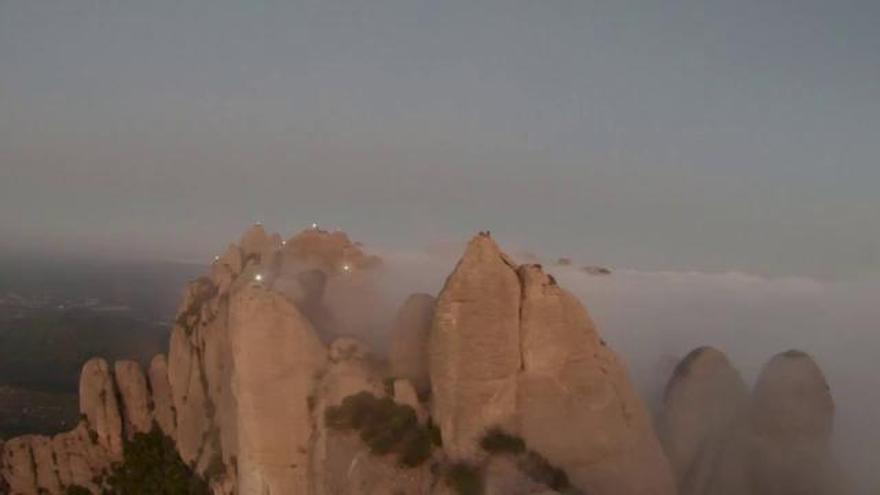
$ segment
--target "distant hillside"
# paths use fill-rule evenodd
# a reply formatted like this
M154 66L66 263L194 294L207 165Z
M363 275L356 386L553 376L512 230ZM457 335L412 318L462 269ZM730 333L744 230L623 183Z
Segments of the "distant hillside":
M111 359L134 359L144 362L157 353L164 351L169 329L167 325L140 320L123 313L105 312L83 309L63 311L40 310L19 319L0 319L0 384L45 391L62 391L75 392L80 368L85 361L92 357L99 356Z
M133 359L145 363L155 354L165 352L171 324L181 292L187 281L205 272L205 267L192 264L162 263L129 263L0 257L0 438L28 431L49 432L65 430L78 415L75 397L81 366L91 357L101 357L112 360Z
M172 317L186 282L203 274L208 267L197 264L162 262L105 262L101 260L67 260L55 258L17 257L0 257L0 302L12 298L33 307L82 306L89 302L109 306L126 306L137 318L168 320ZM0 307L0 316L9 314L7 308Z

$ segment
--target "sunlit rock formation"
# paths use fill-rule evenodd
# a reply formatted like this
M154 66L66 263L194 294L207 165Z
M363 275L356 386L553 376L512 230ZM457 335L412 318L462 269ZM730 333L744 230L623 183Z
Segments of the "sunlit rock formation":
M67 487L75 485L99 494L102 488L100 480L108 471L113 463L121 461L124 441L135 433L143 431L152 418L151 399L142 371L137 363L122 361L115 366L116 374L103 359L93 359L86 363L82 370L80 382L80 405L83 418L74 429L51 437L31 435L11 439L3 445L0 460L0 475L8 486L10 493L27 495L40 493L61 494Z
M434 417L443 432L444 450L452 457L473 458L478 452L479 439L489 428L498 427L521 434L526 443L566 470L577 487L594 494L672 494L675 490L670 469L653 431L649 415L631 385L623 364L598 336L585 309L537 265L516 266L485 233L475 237L439 295L430 343Z

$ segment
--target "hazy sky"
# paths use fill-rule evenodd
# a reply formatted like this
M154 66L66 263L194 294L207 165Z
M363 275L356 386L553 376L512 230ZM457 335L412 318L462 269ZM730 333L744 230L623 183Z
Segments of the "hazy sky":
M880 268L880 2L840 0L641 1L393 0L228 1L224 0L0 0L0 241L5 247L181 258L210 256L255 219L288 233L317 220L342 227L369 244L417 246L490 228L501 240L551 256L569 254L594 263L643 268L723 270L846 277Z

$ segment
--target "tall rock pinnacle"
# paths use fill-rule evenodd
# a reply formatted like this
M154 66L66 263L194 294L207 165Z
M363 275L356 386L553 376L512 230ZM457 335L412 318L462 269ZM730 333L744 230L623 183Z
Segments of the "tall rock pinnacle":
M749 395L745 384L722 351L702 346L688 354L678 365L666 389L659 429L660 435L676 476L680 495L734 495L748 491L742 456L742 439L746 434L744 415L748 408Z
M281 295L260 287L248 287L235 294L231 302L229 327L235 371L232 386L236 392L238 417L238 464L240 493L309 493L308 451L312 430L311 413L308 408L308 398L313 392L315 376L326 360L326 350L312 327L295 306Z
M838 466L832 457L830 443L833 424L834 406L829 387L821 370L810 356L800 351L787 351L773 357L763 370L755 387L750 417L753 436L749 457L752 463L753 491L754 495L779 495L789 493L800 493L812 495L834 495L848 493Z
M434 417L442 432L444 447L451 456L466 457L476 453L479 439L487 429L496 426L510 427L515 424L517 375L521 368L519 324L521 291L515 268L489 236L481 234L471 240L463 256L447 281L437 300L430 340L430 373L434 403Z
M576 486L594 495L674 494L675 487L670 468L654 433L648 413L632 387L623 364L598 336L584 307L536 265L515 266L486 233L472 239L463 256L438 297L430 342L430 375L434 397L434 416L442 431L445 451L454 457L465 458L476 456L480 438L490 429L496 427L519 433L528 445L568 472Z

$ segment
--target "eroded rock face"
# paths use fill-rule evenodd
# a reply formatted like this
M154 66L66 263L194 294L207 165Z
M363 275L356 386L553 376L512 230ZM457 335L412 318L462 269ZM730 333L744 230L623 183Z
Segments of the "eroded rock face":
M198 348L193 345L184 327L174 326L171 337L169 358L169 378L176 417L176 445L183 461L191 464L196 461L201 449L202 441L210 426L208 410L207 392Z
M312 433L312 422L308 402L313 392L316 374L324 365L327 352L314 330L295 305L282 296L258 285L252 285L231 295L229 325L234 370L232 384L237 399L238 437L238 480L240 493L309 493L309 443Z
M352 434L348 434L341 438L335 438L333 442L338 443L340 448L347 448L350 459L345 467L343 479L338 477L335 489L326 493L340 495L406 494L429 494L433 479L428 466L424 465L418 468L409 469L399 466L393 458L389 456L383 457L372 454L359 438Z
M752 493L759 495L780 495L794 493L810 495L827 495L848 493L848 488L831 454L830 441L833 425L834 404L824 375L810 356L800 351L788 351L774 357L764 368L756 383L750 417L753 437L749 452Z
M117 399L116 388L108 363L102 359L92 359L85 364L82 370L79 386L80 404L80 411L86 418L90 427L97 435L98 444L102 446L110 455L114 459L121 459L123 451L123 422L120 412L120 405Z
M670 468L655 435L649 415L630 382L624 365L599 337L584 307L536 265L515 266L485 233L473 239L438 298L430 342L430 374L434 403L434 418L442 430L445 451L455 459L478 456L477 442L488 429L496 426L521 434L527 445L567 472L577 487L593 494L672 494L676 490Z
M403 378L410 381L419 393L427 392L430 388L428 343L434 314L435 299L427 294L414 294L408 297L400 309L392 326L391 334L390 357L391 372L396 377Z
M114 366L116 381L122 403L123 416L127 438L131 439L135 433L148 433L152 428L153 419L152 410L152 400L147 386L147 382L139 363L132 361L117 361Z
M62 487L57 468L55 456L51 439L44 436L35 436L31 438L31 447L36 476L36 483L38 491L47 492L51 494L61 494Z
M166 356L161 354L154 357L151 362L148 374L150 386L152 392L153 412L156 422L165 434L172 438L176 437L176 421L172 395L168 375L168 368Z
M525 265L518 270L522 291L520 329L523 366L518 383L518 405L521 435L528 445L568 472L574 484L590 494L674 494L675 486L668 464L653 430L651 419L630 381L624 365L599 337L587 312L576 298L562 288L537 265Z
M99 488L95 481L98 477L107 471L113 461L102 447L93 441L93 436L89 429L88 424L82 421L73 430L57 435L53 438L53 445L57 461L57 467L62 486L78 485L89 489L94 493L100 492Z
M26 495L42 493L57 495L63 494L67 487L75 484L86 488L95 493L100 493L100 488L94 481L107 471L113 461L107 451L99 444L94 431L90 431L86 423L82 421L74 430L57 435L53 438L39 435L26 435L9 440L0 449L0 486L9 491L3 493Z
M37 492L37 483L36 468L31 445L33 436L23 436L11 439L4 443L0 465L0 473L9 487L11 494L31 494Z
M521 367L519 321L520 287L515 268L490 237L482 234L470 241L463 256L447 281L437 300L430 338L430 377L433 394L433 416L442 431L444 449L453 457L470 457L478 454L478 442L483 433L492 426L510 426L515 424L517 404L517 375Z
M328 364L318 381L313 394L309 400L310 407L318 413L314 416L315 426L314 441L311 448L311 458L314 483L312 487L316 495L339 494L349 493L352 486L351 469L357 460L369 456L368 449L355 434L338 432L327 427L324 416L321 412L332 406L337 406L347 397L362 392L368 392L378 396L383 393L382 374L370 357L370 352L366 345L352 338L340 338L331 343L328 354Z
M743 439L747 434L747 425L744 416L748 408L749 395L743 380L722 352L713 348L703 347L693 351L678 364L665 392L663 410L659 425L660 437L675 474L681 495L735 494L748 492L743 454Z

